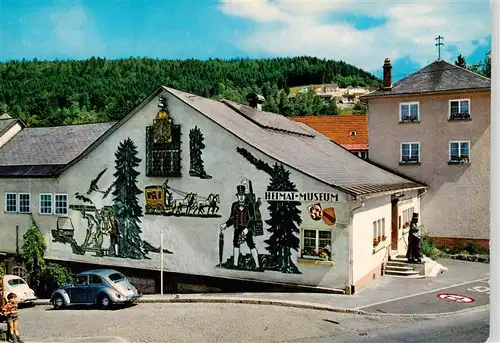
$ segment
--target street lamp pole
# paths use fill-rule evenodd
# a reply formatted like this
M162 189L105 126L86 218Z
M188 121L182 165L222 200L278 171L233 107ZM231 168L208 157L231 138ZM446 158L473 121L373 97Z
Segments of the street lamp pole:
M163 279L164 271L163 273L164 267L164 257L163 250L164 252L163 241L163 236L164 232L162 228L160 231L160 274L161 272L160 278L161 296L163 297L164 290Z

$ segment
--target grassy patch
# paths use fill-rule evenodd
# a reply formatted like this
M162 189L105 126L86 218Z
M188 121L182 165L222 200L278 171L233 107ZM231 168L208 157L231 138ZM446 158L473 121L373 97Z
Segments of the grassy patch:
M422 254L434 260L438 258L443 258L454 259L477 262L489 263L489 249L480 247L476 242L470 242L466 244L456 245L450 248L442 247L437 247L432 238L424 234L421 239L421 244Z

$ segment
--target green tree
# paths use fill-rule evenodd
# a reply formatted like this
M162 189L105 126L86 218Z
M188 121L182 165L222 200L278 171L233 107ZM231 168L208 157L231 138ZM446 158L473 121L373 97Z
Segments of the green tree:
M358 101L354 104L353 109L353 114L366 114L367 112L367 105L360 101Z
M456 61L455 60L455 65L463 68L467 68L465 57L463 55L459 54Z
M137 156L138 152L137 148L132 139L128 138L120 143L115 154L115 164L116 172L113 174L116 178L113 194L113 211L118 224L119 235L118 244L118 255L123 258L140 259L145 258L146 254L143 250L143 242L140 235L142 231L139 225L142 214L142 209L139 204L138 197L142 192L137 186L137 178L140 174L136 169L141 161Z
M61 286L62 284L70 282L72 276L69 269L57 263L49 262L45 261L45 253L47 248L47 244L45 238L37 226L35 225L26 231L23 237L23 244L21 248L21 260L30 276L31 282L35 288L39 288L42 283L50 283L56 288Z
M39 287L41 281L46 267L46 263L44 257L47 246L45 238L41 232L36 226L32 226L23 234L23 244L21 250L21 258L27 271L30 275L32 284L36 287Z

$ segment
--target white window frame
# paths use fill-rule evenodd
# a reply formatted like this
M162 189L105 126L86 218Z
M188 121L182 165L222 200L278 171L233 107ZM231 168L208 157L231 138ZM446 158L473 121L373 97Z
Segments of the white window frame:
M5 195L5 213L9 213L10 214L14 213L18 213L19 205L18 197L17 193L11 192L6 192ZM9 211L8 208L8 195L14 195L15 199L15 210L13 211Z
M417 164L421 162L421 147L420 142L401 142L400 145L400 163L407 164ZM411 147L413 144L417 144L418 148L418 159L416 162L412 161L406 161L408 162L403 161L403 146L404 144L408 144L409 145L410 157L409 155L410 159L412 157L411 154L412 150Z
M459 164L464 163L470 163L471 161L471 146L470 141L449 141L449 157L448 162L451 163L455 163ZM461 144L467 143L468 147L468 155L467 159L462 162L461 161L453 162L452 160L451 149L451 145L455 143L458 143L459 145L458 152L459 150L459 157L462 157L460 156L461 152Z
M399 112L399 122L402 123L411 123L420 122L420 105L419 101L415 101L413 102L400 102L399 105L398 114ZM404 105L408 106L408 114L411 115L411 105L417 105L417 117L415 121L411 121L407 120L408 121L403 121L402 114L402 106L404 106Z
M54 209L54 197L52 193L40 193L39 196L39 214L44 215L53 215ZM42 196L50 196L51 201L50 208L50 213L46 213L42 212Z
M469 120L471 117L471 103L470 98L463 98L461 99L451 99L449 100L448 113L448 120ZM468 119L457 119L451 118L452 113L451 112L451 104L454 102L458 102L459 112L460 110L461 102L468 102L468 113L467 113L469 117Z
M54 214L58 216L64 217L68 216L68 210L69 206L68 201L68 195L64 193L56 193L53 198L53 202ZM66 205L64 208L60 207L57 206L57 199L58 195L59 197L64 196L65 198ZM64 209L65 211L65 213L58 213L58 209Z
M31 213L32 205L31 198L31 194L29 193L18 193L18 213L27 214ZM28 197L28 210L26 211L22 211L21 200L21 196L23 195L27 195Z
M305 230L316 231L315 244L315 251L318 252L319 250L325 248L319 246L320 236L319 232L323 231L326 232L330 232L330 240L329 244L330 248L330 253L331 255L332 243L332 230L330 229L322 228L302 227L301 230L301 242L300 240L301 248L301 258L305 258L306 259L311 257L307 256L303 256L302 253L302 249L304 249L304 236ZM331 256L330 258L327 260L331 260Z

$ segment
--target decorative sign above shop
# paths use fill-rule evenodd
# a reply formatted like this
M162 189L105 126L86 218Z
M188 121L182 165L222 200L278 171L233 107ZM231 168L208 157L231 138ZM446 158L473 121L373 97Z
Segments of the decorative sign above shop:
M278 201L311 202L338 202L338 193L313 192L275 192L269 191L265 193L265 201Z

